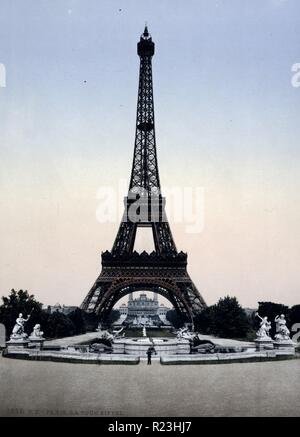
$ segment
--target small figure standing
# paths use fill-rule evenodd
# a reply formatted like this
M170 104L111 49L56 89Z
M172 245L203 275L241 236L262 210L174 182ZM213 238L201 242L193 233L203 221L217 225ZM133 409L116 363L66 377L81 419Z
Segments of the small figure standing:
M147 364L150 365L152 364L152 356L153 352L156 353L154 347L152 346L148 348L147 353L148 360Z

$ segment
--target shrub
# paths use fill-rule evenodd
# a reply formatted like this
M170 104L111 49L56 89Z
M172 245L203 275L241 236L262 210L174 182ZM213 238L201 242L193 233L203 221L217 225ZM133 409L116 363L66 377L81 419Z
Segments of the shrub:
M208 334L228 338L244 338L248 336L251 331L251 324L245 312L235 297L226 296L225 298L221 298L218 303L203 310L194 320L196 330L198 330L204 334Z

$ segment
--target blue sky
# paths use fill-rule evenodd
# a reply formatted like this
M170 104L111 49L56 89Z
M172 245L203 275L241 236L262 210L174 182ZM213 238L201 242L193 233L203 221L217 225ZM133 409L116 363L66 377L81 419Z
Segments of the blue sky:
M254 306L258 300L282 301L288 304L299 303L299 167L299 131L300 89L291 87L291 66L300 61L299 31L300 27L300 4L298 0L150 1L124 1L2 0L0 19L0 62L6 66L6 88L0 88L0 155L2 270L0 281L2 295L13 287L30 289L44 302L80 303L99 271L99 253L112 246L118 224L101 225L96 221L97 189L103 185L117 186L119 179L129 178L133 150L138 73L136 45L146 20L156 46L153 66L157 143L162 186L202 186L205 191L205 226L202 233L192 236L185 233L184 226L174 224L172 228L178 248L189 252L190 274L209 304L227 293L236 295L243 305Z

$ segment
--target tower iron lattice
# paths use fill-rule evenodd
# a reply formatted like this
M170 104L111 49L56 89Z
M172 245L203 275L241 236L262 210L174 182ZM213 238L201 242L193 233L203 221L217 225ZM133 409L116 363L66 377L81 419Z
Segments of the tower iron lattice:
M161 190L157 159L154 112L152 69L152 59L155 50L155 46L146 26L137 45L137 52L140 58L139 80L134 153L128 195L124 200L124 213L111 251L102 252L102 270L80 307L86 311L95 313L104 321L117 301L124 296L135 291L144 290L152 291L161 295L168 299L179 313L186 316L190 320L206 306L205 302L187 272L187 254L177 250L165 212L165 199L161 194ZM155 251L149 253L145 252L137 253L134 249L137 227L151 227L152 231Z

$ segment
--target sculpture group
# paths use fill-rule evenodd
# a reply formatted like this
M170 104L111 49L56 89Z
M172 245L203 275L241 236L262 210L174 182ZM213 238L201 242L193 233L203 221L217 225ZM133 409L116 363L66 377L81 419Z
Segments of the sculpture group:
M33 347L38 347L41 349L43 345L44 339L40 324L35 324L32 333L28 336L25 332L25 325L29 320L31 316L31 312L25 319L21 312L16 320L16 321L11 334L9 342L7 342L8 347L12 346L13 347L28 347L29 343Z
M278 315L275 317L274 322L276 325L276 331L274 336L274 340L270 337L270 332L272 325L271 321L268 320L268 317L261 317L257 312L256 315L260 320L260 326L256 334L256 339L255 341L257 350L269 349L273 349L273 348L281 350L286 349L293 349L294 347L293 343L290 337L290 331L287 326L286 320L284 314Z
M276 333L274 339L277 341L282 341L291 340L290 337L290 332L288 328L287 327L285 316L284 314L279 315L281 316L277 315L274 320L276 324ZM256 334L258 339L268 339L272 340L272 339L269 334L272 325L271 323L268 319L268 317L262 317L257 313L256 312L256 316L261 320L259 329Z
M271 337L270 332L272 325L267 316L262 317L257 313L255 314L260 320L260 325L256 335L256 348L259 352L268 349L277 349L279 353L285 353L288 351L294 351L294 346L290 336L290 330L288 329L285 314L277 315L274 320L276 326L276 331L273 340ZM12 350L16 348L34 348L39 350L43 349L44 340L40 324L35 324L29 337L25 332L25 325L31 317L31 312L25 319L21 312L15 322L10 339L7 343L8 348ZM176 335L179 344L189 341L190 349L190 353L213 353L219 351L213 341L205 339L188 327L186 326L177 330ZM100 323L97 330L98 334L99 343L91 345L90 351L107 352L111 352L115 340L120 339L125 336L125 327L115 330L110 331L102 328ZM145 324L142 331L144 338L148 336Z

